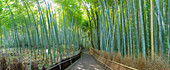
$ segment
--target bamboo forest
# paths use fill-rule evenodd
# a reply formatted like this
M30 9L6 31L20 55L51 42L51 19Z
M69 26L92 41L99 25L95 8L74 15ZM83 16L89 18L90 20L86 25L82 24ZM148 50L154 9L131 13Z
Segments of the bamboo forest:
M170 70L170 0L0 0L0 70Z

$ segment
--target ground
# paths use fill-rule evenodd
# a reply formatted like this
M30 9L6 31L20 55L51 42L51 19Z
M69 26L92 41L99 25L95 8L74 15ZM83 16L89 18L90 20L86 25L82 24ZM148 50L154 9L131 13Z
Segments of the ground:
M90 52L87 51L83 52L82 56L75 64L71 66L69 70L104 70L104 68L97 63L93 57L94 56L89 55L89 53Z

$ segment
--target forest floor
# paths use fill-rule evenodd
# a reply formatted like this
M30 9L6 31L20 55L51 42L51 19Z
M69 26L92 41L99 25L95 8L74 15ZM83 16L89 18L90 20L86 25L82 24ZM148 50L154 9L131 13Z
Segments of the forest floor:
M21 52L23 53L19 53L20 51L20 50L19 48L18 50L18 54L16 50L17 50L16 48L14 51L14 48L4 49L1 48L0 51L0 59L5 56L5 58L7 62L7 64L11 63L19 62L17 61L24 63L22 64L26 64L26 66L29 66L30 62L30 56L31 52L30 54L31 50L29 49L21 49L22 50ZM47 48L44 52L44 58L43 56L43 52L40 48L39 50L39 52L36 48L35 53L32 51L31 61L36 63L37 65L38 63L38 67L41 69L43 65L47 68L48 68L49 64L49 54L46 53L48 53L48 49ZM64 52L65 51L64 49L63 53L61 53L63 59L68 57L72 56L72 53ZM60 61L59 52L58 53L56 48L55 50L56 62L59 62ZM53 60L51 64L51 65L54 64L54 60ZM78 51L77 51L73 54L78 54ZM52 54L51 52L52 56L53 54L53 50L51 49ZM35 58L35 54L36 52L36 61ZM54 59L53 56L52 59ZM15 59L15 62L14 61Z
M101 66L97 63L93 57L94 56L89 55L89 52L88 51L84 51L82 54L82 57L72 66L71 66L69 70L105 70L101 67L103 66Z

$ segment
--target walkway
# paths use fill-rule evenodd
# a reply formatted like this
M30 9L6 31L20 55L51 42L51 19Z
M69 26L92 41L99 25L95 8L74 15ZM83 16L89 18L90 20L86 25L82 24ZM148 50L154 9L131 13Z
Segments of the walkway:
M105 70L102 68L103 67L99 65L94 59L91 55L90 56L88 51L84 51L86 52L83 52L82 56L72 67L71 66L69 70Z

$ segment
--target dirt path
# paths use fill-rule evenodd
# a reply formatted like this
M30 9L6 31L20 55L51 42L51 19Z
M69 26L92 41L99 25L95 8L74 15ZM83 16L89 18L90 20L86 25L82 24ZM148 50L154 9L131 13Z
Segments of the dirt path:
M94 59L91 55L90 56L88 51L84 51L86 52L83 52L82 56L72 67L71 66L69 70L105 70L102 68L103 67L99 65Z

